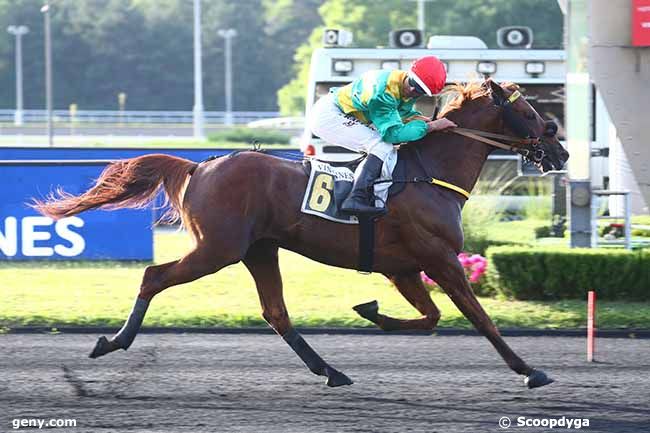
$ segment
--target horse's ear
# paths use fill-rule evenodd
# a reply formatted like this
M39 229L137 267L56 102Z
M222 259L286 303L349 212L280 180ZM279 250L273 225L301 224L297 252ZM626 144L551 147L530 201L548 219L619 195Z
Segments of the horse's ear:
M496 104L499 104L506 99L505 93L503 88L497 83L490 79L491 80L488 80L491 91Z

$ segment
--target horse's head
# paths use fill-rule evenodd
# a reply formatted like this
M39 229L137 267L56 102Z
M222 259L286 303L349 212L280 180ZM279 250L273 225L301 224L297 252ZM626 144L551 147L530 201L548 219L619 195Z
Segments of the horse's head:
M525 159L535 164L541 172L563 169L565 162L569 159L569 154L563 147L556 136L558 126L553 122L544 120L519 92L516 88L509 87L505 88L489 79L483 84L490 87L493 102L500 109L504 132L522 138L531 138L530 143L522 146L524 150L523 154Z

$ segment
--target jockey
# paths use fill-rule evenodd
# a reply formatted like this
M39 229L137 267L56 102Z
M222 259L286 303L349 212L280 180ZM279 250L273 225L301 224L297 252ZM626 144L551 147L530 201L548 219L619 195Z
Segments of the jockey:
M446 83L446 72L443 64L436 56L425 56L413 62L409 71L395 70L378 70L366 72L346 86L331 89L329 94L319 99L313 107L309 122L312 132L324 140L353 150L366 152L368 156L358 168L352 191L343 203L341 210L348 213L372 216L384 213L386 209L374 207L372 186L381 173L384 161L393 150L393 144L418 140L431 132L456 127L453 122L445 118L431 120L412 108L417 98L425 94L431 96L440 92Z

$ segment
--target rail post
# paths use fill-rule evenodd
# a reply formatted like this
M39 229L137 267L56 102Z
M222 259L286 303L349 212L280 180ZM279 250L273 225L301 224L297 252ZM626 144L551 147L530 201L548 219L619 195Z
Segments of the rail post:
M595 311L596 295L594 291L588 291L587 316L587 362L594 362L595 338Z

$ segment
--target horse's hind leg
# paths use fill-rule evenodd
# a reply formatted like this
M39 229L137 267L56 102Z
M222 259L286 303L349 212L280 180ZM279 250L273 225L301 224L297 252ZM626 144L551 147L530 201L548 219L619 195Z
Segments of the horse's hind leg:
M132 343L140 328L151 299L157 294L172 286L189 282L211 273L215 272L224 267L240 260L235 254L227 255L222 250L220 255L212 249L196 247L196 249L181 259L160 265L146 267L139 293L129 317L121 329L109 340L105 337L100 337L89 357L96 358L119 349L127 350Z
M263 312L263 317L269 324L288 344L314 374L327 377L327 385L333 387L352 384L351 380L344 374L338 371L329 365L314 351L297 331L293 328L284 302L282 282L278 262L278 247L271 241L261 240L251 246L244 258L244 263L254 278L258 292Z
M493 323L476 298L466 277L462 266L458 260L455 252L447 248L432 258L436 259L431 262L431 256L427 258L430 265L424 269L428 275L432 276L454 303L457 307L474 326L482 334L489 340L512 370L521 375L526 375L525 382L529 388L539 387L554 382L544 372L529 367L506 343Z
M440 318L440 311L433 302L423 283L419 272L394 275L387 275L398 290L424 317L417 319L397 319L378 313L378 305L377 301L373 301L352 307L358 314L374 323L380 328L385 331L406 330L425 330L429 331L434 329Z

